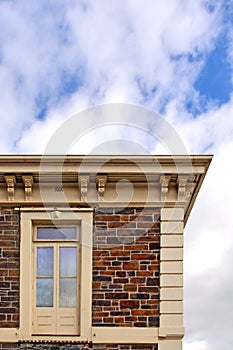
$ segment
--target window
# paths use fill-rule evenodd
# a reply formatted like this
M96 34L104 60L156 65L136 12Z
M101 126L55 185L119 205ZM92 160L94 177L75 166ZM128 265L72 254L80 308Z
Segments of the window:
M61 219L51 220L52 213L44 210L23 209L21 215L21 275L20 312L21 317L20 324L20 333L22 338L33 339L44 336L53 338L57 336L61 337L90 338L91 326L91 311L92 255L92 209L77 210L79 209L61 211Z
M79 252L80 248L78 239L79 233L79 227L66 227L60 226L56 227L52 226L47 227L35 226L34 245L33 249L35 266L34 273L34 279L33 284L34 286L33 334L71 334L75 335L79 334L79 292L80 270L80 263Z

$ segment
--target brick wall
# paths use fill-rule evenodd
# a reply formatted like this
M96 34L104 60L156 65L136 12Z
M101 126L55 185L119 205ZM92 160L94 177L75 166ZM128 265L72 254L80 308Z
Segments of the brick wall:
M159 320L159 263L160 241L160 229L159 210L130 208L122 209L117 208L113 209L102 209L96 212L94 216L93 277L93 326L114 326L145 327L158 326ZM12 208L0 208L0 328L19 328L19 268L20 264L19 257L19 216ZM121 345L115 344L103 345L93 345L93 349L116 350L135 350L139 349L150 350L156 350L158 345ZM20 344L0 343L0 349L24 348Z
M39 343L0 343L0 349L3 350L14 350L18 349L23 350L81 350L83 347L83 345L71 343L70 344L64 343L43 343L37 342ZM132 345L126 344L93 344L93 345L89 347L95 350L158 350L158 344L130 344Z
M94 231L93 272L93 326L116 326L145 327L158 326L159 320L159 251L160 245L159 234L160 230L159 213L159 209L142 209L130 208L122 209L117 208L113 209L101 209L95 213Z
M48 343L44 342L34 342L36 343L31 342L19 343L18 348L21 350L79 350L83 349L84 345L84 343L73 342L69 343L65 342L61 342L57 341L59 342L52 342ZM92 346L93 345L90 345L90 349Z
M14 350L18 348L18 343L0 343L0 349L3 350Z
M156 344L145 344L147 345L141 344L125 345L123 344L106 344L108 345L102 344L97 344L99 345L94 345L93 349L96 350L158 350L158 345Z
M19 216L13 209L5 208L0 208L0 328L13 328L19 326L19 268L20 264L19 257Z
M70 343L72 344L58 343L24 343L20 344L16 343L1 343L0 345L0 349L5 350L5 349L10 350L20 349L21 350L56 350L77 350L82 349L83 345L76 344ZM158 345L156 344L135 344L131 345L121 344L93 344L92 349L95 350L158 350Z
M0 343L0 349L3 350L14 350L18 349L23 350L74 350L78 350L83 348L84 344L82 343L77 343L73 342L71 343L61 342L57 341L59 342L47 342L49 343L43 342L38 342L32 343L34 342L12 343ZM90 347L91 349L91 344Z

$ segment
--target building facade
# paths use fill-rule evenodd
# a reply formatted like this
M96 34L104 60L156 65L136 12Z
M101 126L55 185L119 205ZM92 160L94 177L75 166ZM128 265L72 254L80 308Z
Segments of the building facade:
M0 161L0 349L80 349L86 341L93 349L114 350L181 350L184 332L183 323L183 237L184 227L211 161L211 156L88 156L84 157L78 156L1 156Z

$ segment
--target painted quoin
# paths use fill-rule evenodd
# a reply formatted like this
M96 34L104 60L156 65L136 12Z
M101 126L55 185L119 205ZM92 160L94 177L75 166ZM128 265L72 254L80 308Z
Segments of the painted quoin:
M183 233L185 225L211 161L211 156L141 156L0 156L0 349L81 349L86 341L93 349L114 350L181 350L184 332L183 323Z

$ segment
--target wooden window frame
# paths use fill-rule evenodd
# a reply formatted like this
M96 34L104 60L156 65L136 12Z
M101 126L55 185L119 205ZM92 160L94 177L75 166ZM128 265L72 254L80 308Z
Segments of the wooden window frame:
M88 208L78 209L59 209L61 215L59 219L53 219L53 210L42 208L23 208L21 211L21 233L20 256L20 321L19 338L22 340L58 340L79 340L90 339L91 335L91 315L92 293L92 235L93 227L92 223L93 217L93 210ZM67 335L33 335L33 287L34 279L33 277L35 265L33 259L33 248L35 241L35 226L41 226L51 225L51 224L59 226L77 226L80 233L77 238L78 243L80 246L80 294L79 302L80 302L79 320L80 325L79 330L79 334L71 336ZM39 239L37 242L41 242Z
M81 261L80 256L80 245L77 241L45 240L43 241L33 241L33 262L34 266L33 271L33 301L32 305L33 319L32 331L33 335L45 335L52 334L57 336L62 335L70 335L72 334L76 336L80 334L80 277L81 275L80 266ZM58 294L59 288L59 275L58 277L59 267L58 252L60 248L64 248L73 247L77 248L76 263L77 268L76 301L76 306L71 308L67 307L59 308L59 298ZM50 246L53 250L53 284L55 288L53 288L53 307L36 307L36 270L37 269L36 262L36 252L37 248L44 248ZM40 317L48 319L48 317L53 320L50 326L46 325L38 326L36 320L36 313ZM69 327L67 324L67 316L70 324L70 318L73 318L75 322L73 327ZM60 324L59 320L63 320L64 321Z

